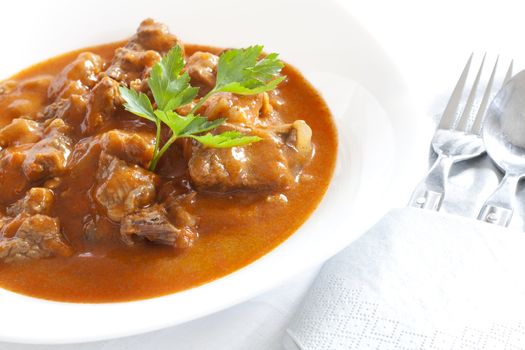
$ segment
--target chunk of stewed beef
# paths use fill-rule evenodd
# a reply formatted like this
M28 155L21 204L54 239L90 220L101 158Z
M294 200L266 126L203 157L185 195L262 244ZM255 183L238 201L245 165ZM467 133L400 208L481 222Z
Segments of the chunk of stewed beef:
M17 220L18 227L13 235L4 235L0 236L0 261L8 263L30 259L44 258L54 256L70 256L72 252L72 248L65 243L60 232L60 224L58 219L46 215L36 214L37 215L19 216L11 221Z
M251 127L255 127L272 125L280 122L274 118L272 113L273 108L269 102L269 98L267 93L262 93L254 95L243 96L230 93L217 93L207 100L199 111L208 118L212 120L219 118L226 118L228 123Z
M142 209L131 214L126 215L122 220L120 230L123 241L130 245L134 243L134 238L145 239L152 242L160 244L169 245L178 248L186 248L190 247L198 236L197 232L191 226L182 226L178 227L171 223L163 206L159 205L155 205L150 207Z
M105 153L113 155L120 159L130 163L138 164L145 168L147 167L151 160L153 155L154 141L154 136L152 135L141 134L114 129L104 133L98 136L102 149Z
M48 95L51 100L54 100L58 98L66 98L74 94L77 95L85 95L98 81L98 75L103 69L104 63L101 57L95 54L87 52L83 52L74 61L69 64L58 74L49 87L48 91Z
M120 104L119 83L115 80L108 77L103 77L100 82L97 83L90 92L87 99L87 110L85 118L82 124L83 131L89 134L93 133L99 129L114 113L118 105Z
M1 199L3 204L9 204L21 197L29 185L29 181L25 176L22 170L22 166L26 158L26 154L32 145L23 145L21 146L10 147L0 151L0 183L2 187L2 194Z
M164 55L174 46L178 43L182 48L182 44L176 36L170 33L168 28L165 24L157 22L150 18L149 18L142 21L137 30L137 33L131 38L130 42L138 45L143 49L156 51Z
M151 67L161 59L161 55L157 51L148 50L144 51L126 47L119 48L115 51L115 55L111 64L106 73L111 78L124 83L137 85L141 85L141 83L147 76Z
M23 118L17 118L12 120L9 124L0 129L0 147L18 146L19 145L38 142L42 137L43 133L41 124L35 121Z
M51 132L51 134L35 144L30 148L25 151L25 158L22 165L23 172L27 179L34 182L48 178L59 176L64 172L71 149L71 140L66 136L59 132Z
M47 89L52 79L51 75L41 75L20 81L10 80L0 83L0 108L2 112L0 115L0 126L4 126L10 123L13 119L21 117L27 119L37 120L40 115L43 108L48 104Z
M56 121L51 123L44 128L44 138L35 144L27 144L8 147L0 151L0 184L2 184L2 203L9 204L20 198L32 183L48 179L62 175L65 170L66 165L70 152L70 139L59 131L66 126L60 121Z
M16 216L20 214L30 214L28 215L40 214L49 215L51 211L52 207L54 203L54 195L53 191L47 188L35 187L27 191L25 196L21 199L6 208L6 213L11 216Z
M199 94L203 95L209 92L215 84L216 79L217 67L219 57L211 53L199 51L190 56L186 62L185 69L191 78L190 82L192 86L199 87Z
M287 147L281 138L270 132L258 129L245 130L245 134L257 135L263 140L244 147L220 148L208 148L196 145L188 165L191 179L193 183L198 189L223 192L242 190L254 191L277 190L289 187L294 182L294 176L290 170L284 148Z
M194 231L197 224L197 220L196 216L191 213L197 193L195 191L191 191L186 193L177 195L173 194L169 195L166 199L163 204L170 217L174 218L175 221L178 227L186 227Z
M112 220L118 222L127 214L135 212L139 209L152 204L155 198L156 192L156 184L158 180L155 174L144 169L136 165L131 165L116 157L105 153L100 154L99 166L97 176L97 185L95 191L95 198L98 204L105 209L107 216Z
M141 81L146 79L152 66L161 59L161 56L167 53L171 48L177 44L183 46L176 36L170 34L166 25L156 22L151 19L146 19L140 25L136 33L124 47L116 50L114 57L106 73L110 77L120 82L137 86L142 86Z
M286 124L271 129L251 128L243 128L235 125L225 124L216 131L236 130L246 134L258 136L263 140L247 146L218 149L214 148L207 148L197 144L192 147L192 154L188 164L189 172L192 182L198 189L203 190L223 192L240 191L273 191L285 189L294 183L296 176L300 174L304 165L311 157L312 151L311 138L312 134L310 127L303 121L299 120L291 124Z
M87 110L87 97L83 95L72 95L67 98L59 99L46 107L42 114L42 119L46 120L58 118L63 120L75 129L80 129L80 125L83 120Z

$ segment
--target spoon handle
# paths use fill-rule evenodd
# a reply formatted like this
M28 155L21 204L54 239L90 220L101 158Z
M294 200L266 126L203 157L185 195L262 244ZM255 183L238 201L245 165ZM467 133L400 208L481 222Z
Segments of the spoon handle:
M408 206L413 207L436 211L440 209L442 203L444 198L446 185L446 180L449 174L452 165L455 161L451 156L439 155L438 157L428 172L426 177L419 183L414 191L410 200Z
M510 222L513 214L516 190L519 179L520 181L520 176L507 173L501 181L497 188L487 200L483 206L477 219L490 223L506 227Z

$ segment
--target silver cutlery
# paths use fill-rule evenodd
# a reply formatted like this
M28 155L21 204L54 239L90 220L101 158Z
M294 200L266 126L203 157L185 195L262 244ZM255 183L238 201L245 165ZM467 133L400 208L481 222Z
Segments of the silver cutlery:
M516 188L519 181L525 174L525 72L524 70L508 81L498 93L490 105L482 133L488 154L505 175L497 188L484 204L477 219L503 226L508 226L512 217L515 202Z
M461 113L459 113L459 106L472 61L471 55L456 85L445 109L431 143L433 149L437 155L437 158L431 167L426 176L417 186L410 199L408 206L438 211L444 199L447 179L451 168L454 163L474 158L484 153L485 149L480 133L487 106L491 93L497 68L498 60L496 60L489 79L483 93L481 102L477 111L475 118L471 123L470 116L473 111L477 92L485 61L485 56L480 66L464 107ZM512 63L507 73L506 80L511 75Z

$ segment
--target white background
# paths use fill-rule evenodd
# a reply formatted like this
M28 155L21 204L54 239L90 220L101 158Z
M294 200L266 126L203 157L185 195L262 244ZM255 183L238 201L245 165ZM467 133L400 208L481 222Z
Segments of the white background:
M367 1L340 0L350 12L376 39L395 63L408 84L412 97L423 118L439 113L471 51L481 56L486 51L490 55L501 54L504 59L515 58L518 68L525 57L525 14L521 1L381 1L377 0ZM285 327L316 273L315 269L307 272L277 289L230 309L184 325L143 335L110 341L66 346L35 346L0 343L0 349L18 350L25 349L85 349L127 349L230 350L242 349L259 350L280 349L280 341Z

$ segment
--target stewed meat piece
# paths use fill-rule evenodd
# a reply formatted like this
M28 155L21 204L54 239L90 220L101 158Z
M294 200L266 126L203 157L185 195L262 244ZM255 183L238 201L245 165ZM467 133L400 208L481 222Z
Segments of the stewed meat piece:
M279 190L289 187L294 182L294 176L289 168L284 148L287 147L281 138L264 130L253 129L245 130L247 134L256 135L264 139L263 140L244 147L220 148L207 148L200 146L196 146L188 165L191 179L194 185L201 190L225 192L241 190L254 191Z
M57 100L45 108L42 114L42 119L46 120L58 118L63 120L75 129L80 130L80 125L87 111L87 95L72 95L67 98Z
M115 112L120 100L120 96L118 88L119 84L117 81L108 77L104 77L92 89L88 96L87 105L87 112L82 125L84 132L90 134L98 130Z
M22 118L37 120L41 111L48 103L47 92L48 87L53 78L48 75L41 75L19 82L15 80L8 80L0 83L0 109L2 112L0 115L0 126L4 126L8 124L15 118L24 117Z
M268 126L281 121L274 120L272 113L273 109L269 101L268 93L262 93L255 95L250 95L246 96L229 93L217 93L207 100L199 111L208 118L212 120L219 118L226 118L228 123L236 124L249 127Z
M161 59L161 56L167 53L171 48L177 44L183 46L176 36L170 34L166 25L156 22L151 19L146 19L140 25L136 33L130 40L125 47L117 49L110 66L105 73L115 80L129 84L133 82L134 86L141 85L140 81L146 79L152 66Z
M19 200L6 208L6 213L11 216L16 216L22 213L32 215L36 214L40 214L49 215L55 200L53 191L47 188L33 187L26 193L25 197Z
M72 249L64 241L60 232L60 224L58 219L46 215L36 214L37 215L22 216L12 219L17 221L18 228L14 234L8 236L4 235L0 236L0 261L8 263L29 259L33 259L44 258L54 256L68 256L72 254Z
M22 166L23 173L27 179L34 182L61 175L66 168L67 160L71 150L71 140L66 136L59 132L52 132L52 134L38 142L24 152L25 156Z
M0 151L0 182L2 185L2 200L4 204L9 204L18 199L28 188L32 182L41 181L54 177L62 175L65 169L70 150L70 139L55 129L57 123L53 123L44 130L48 129L48 135L37 143L8 147Z
M57 77L53 81L49 87L48 94L49 97L52 101L58 98L66 98L74 94L77 95L85 95L98 81L98 75L103 69L104 63L101 57L95 54L88 52L83 52L75 60L65 67Z
M7 125L0 129L0 147L6 147L38 142L42 137L42 129L41 124L35 121L23 118L17 118L12 120L10 124Z
M153 50L158 52L163 55L167 53L171 48L177 44L182 45L179 39L174 35L170 33L168 27L164 24L156 21L150 18L149 18L142 21L137 30L137 33L131 38L130 42L140 46L143 50Z
M192 154L188 166L192 183L200 190L227 192L243 190L248 191L272 191L285 189L294 183L296 176L300 174L305 163L310 159L312 152L311 138L312 134L310 127L303 121L299 120L291 124L285 124L271 129L251 128L245 128L230 124L226 124L217 129L217 131L236 130L246 134L260 136L262 140L247 146L221 149L204 147L199 145L193 146Z
M184 68L191 78L190 84L195 87L199 87L199 94L202 96L209 92L214 86L216 81L217 67L219 57L211 53L198 51L189 57Z
M154 206L143 209L131 214L126 215L122 220L120 230L122 238L127 244L134 244L133 237L141 238L156 243L172 246L178 248L186 248L191 247L194 241L198 236L196 231L192 227L185 225L178 227L171 223L167 216L166 211L162 205L155 205Z
M98 204L105 209L107 215L112 221L119 222L127 214L135 212L139 209L152 204L155 198L156 192L156 184L158 180L155 174L144 169L136 165L131 165L109 154L103 153L100 156L99 167L97 175L97 185L94 196Z
M111 130L99 136L101 146L103 151L127 162L140 165L145 168L147 167L151 160L153 155L154 141L154 136L124 131L115 129L116 130Z
M3 204L9 204L21 197L29 185L29 181L24 174L22 170L22 165L26 158L27 153L31 147L31 145L24 145L20 146L16 146L7 148L0 151L0 183L2 186L2 193L1 200Z
M132 83L136 86L140 84L147 76L151 68L156 63L161 60L161 55L155 51L149 50L146 51L133 49L133 48L124 47L116 50L112 63L106 72L108 76L120 82L123 82L128 84Z

